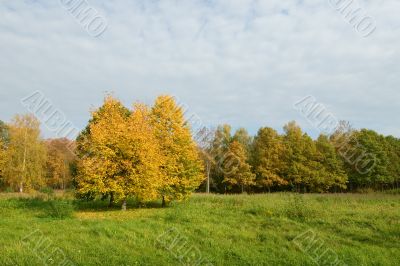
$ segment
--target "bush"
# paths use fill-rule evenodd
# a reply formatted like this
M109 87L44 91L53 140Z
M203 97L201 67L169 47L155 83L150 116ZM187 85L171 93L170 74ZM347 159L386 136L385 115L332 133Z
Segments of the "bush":
M355 193L366 194L370 194L376 192L371 188L359 188L355 190Z
M72 202L67 200L54 199L49 201L49 207L47 210L47 216L58 219L72 218L74 210L74 206Z
M400 189L393 189L385 191L386 194L399 195L400 195Z
M13 193L14 191L11 187L7 187L5 190L6 193Z
M49 187L47 187L40 189L39 192L43 193L49 196L50 196L54 195L54 191L53 189Z
M313 214L311 210L304 199L303 195L296 194L296 195L290 197L289 201L284 209L285 213L288 218L295 219L303 221L311 217Z

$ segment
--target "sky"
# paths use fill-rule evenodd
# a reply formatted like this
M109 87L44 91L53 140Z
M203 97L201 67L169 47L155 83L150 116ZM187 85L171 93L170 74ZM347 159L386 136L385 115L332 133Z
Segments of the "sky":
M168 94L177 97L190 113L199 117L204 125L212 127L224 123L231 124L233 128L245 127L254 135L260 127L267 126L280 130L285 123L295 119L306 132L315 137L319 131L293 104L307 96L312 96L339 120L347 120L356 128L370 128L386 135L400 136L399 100L400 96L400 1L396 0L267 0L196 0L96 1L92 0L12 1L0 0L0 120L10 121L15 114L29 112L20 101L38 90L79 129L85 127L93 109L100 106L106 93L111 93L129 107L136 101L151 104L159 94ZM96 13L102 31L96 32L88 28L88 19L82 22L70 8L74 1L79 1ZM346 2L359 16L354 20L338 7ZM44 137L57 137L57 133L42 125ZM357 24L357 19L365 19L363 24Z

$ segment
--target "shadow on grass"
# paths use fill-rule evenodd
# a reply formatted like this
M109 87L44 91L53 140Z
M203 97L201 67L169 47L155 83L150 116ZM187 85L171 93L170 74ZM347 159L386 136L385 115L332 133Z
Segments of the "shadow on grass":
M61 219L74 217L73 216L74 211L98 212L104 212L121 210L121 203L114 203L112 207L108 207L110 201L97 199L91 201L76 199L67 199L52 197L33 197L31 198L12 198L8 199L8 205L12 208L18 208L40 213L36 217L45 218L50 218ZM127 210L138 209L142 209L144 208L149 209L162 208L161 201L149 202L145 204L139 202L134 199L128 199L127 204Z
M48 218L59 219L72 218L75 207L73 202L69 200L57 198L48 198L36 197L34 198L14 198L8 199L9 204L15 208L19 208L36 213L36 216L40 218Z
M77 211L88 211L97 212L112 211L121 210L122 203L118 202L114 203L112 207L109 207L109 201L107 200L96 199L92 201L74 199L74 203ZM127 201L127 210L138 209L149 209L162 208L161 201L155 201L144 203L139 202L133 198L129 198Z

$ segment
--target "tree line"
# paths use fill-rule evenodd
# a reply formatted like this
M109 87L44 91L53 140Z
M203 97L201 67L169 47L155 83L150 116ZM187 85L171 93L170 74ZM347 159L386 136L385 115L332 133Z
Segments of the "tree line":
M2 188L10 191L29 192L48 187L57 189L74 188L77 197L90 200L99 197L110 200L110 206L115 202L120 202L125 210L127 198L132 197L142 203L160 198L163 206L174 200L184 200L204 181L203 164L200 158L198 148L192 136L189 124L185 122L184 113L171 96L159 96L151 107L138 102L130 108L125 107L121 102L111 96L107 96L102 106L93 112L87 126L79 135L75 141L60 139L43 140L40 136L40 124L34 115L17 115L9 124L1 123L0 175Z
M65 189L72 186L72 168L75 156L68 150L68 146L72 146L73 142L67 139L53 139L43 140L40 135L40 122L36 119L34 115L28 114L24 115L16 115L11 122L7 124L0 120L0 189L9 191L29 192L47 187L51 187L55 189Z
M293 120L283 127L283 134L279 134L275 129L268 127L260 128L255 136L250 136L244 128L240 128L233 133L230 125L220 125L204 145L209 165L207 173L211 190L221 193L246 191L251 192L290 191L319 193L373 190L398 189L400 182L400 139L390 136L384 136L372 130L366 129L356 130L352 128L348 122L341 121L332 135L321 134L314 140L299 127Z
M294 122L290 122L284 126L282 134L270 127L260 128L255 136L250 136L244 127L233 132L230 125L220 125L214 131L202 127L194 133L185 117L185 111L171 96L159 96L151 107L138 102L128 109L117 99L107 95L102 106L91 113L91 119L76 140L60 139L41 139L40 123L32 114L15 116L10 123L0 122L0 189L10 191L29 192L49 187L55 189L73 188L79 198L92 199L99 197L110 200L110 205L118 201L126 209L126 198L134 197L141 202L160 199L165 207L170 201L186 199L194 190L221 193L250 193L280 191L315 192L339 192L365 190L379 190L399 188L400 178L400 139L392 136L385 136L368 129L355 130L346 122L341 121L332 135L321 134L315 141Z

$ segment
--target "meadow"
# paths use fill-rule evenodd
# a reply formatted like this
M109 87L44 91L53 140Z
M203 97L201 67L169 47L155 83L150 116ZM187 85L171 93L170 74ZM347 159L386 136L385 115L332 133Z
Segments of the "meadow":
M141 207L132 200L128 202L128 210L124 212L117 207L107 208L108 202L99 200L88 202L75 200L71 194L58 193L54 196L44 194L26 195L3 193L0 197L0 265L273 265L397 265L400 261L400 195L379 193L365 194L304 194L278 193L258 195L217 195L195 194L186 202L175 203L162 209L159 201Z

